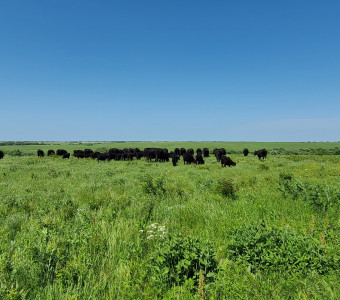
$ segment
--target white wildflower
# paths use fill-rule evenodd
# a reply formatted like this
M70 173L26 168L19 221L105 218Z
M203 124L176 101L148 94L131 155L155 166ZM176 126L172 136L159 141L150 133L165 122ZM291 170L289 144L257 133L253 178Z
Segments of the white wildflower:
M151 235L147 237L147 240L151 239L155 236L153 235Z

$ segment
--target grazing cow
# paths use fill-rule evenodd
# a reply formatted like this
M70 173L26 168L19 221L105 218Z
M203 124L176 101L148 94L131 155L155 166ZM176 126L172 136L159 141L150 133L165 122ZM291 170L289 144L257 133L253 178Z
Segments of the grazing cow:
M248 156L249 152L250 151L246 148L244 148L243 151L244 156Z
M94 153L92 149L86 149L82 152L84 153L84 157L87 158L91 158L93 153Z
M37 149L37 153L38 157L44 157L45 155L43 150L39 149L38 151Z
M62 157L64 159L69 159L70 157L70 153L67 152L63 154Z
M226 155L226 151L225 148L220 148L220 152L222 156L225 155Z
M187 153L183 155L183 158L184 164L192 164L192 163L196 164L196 161L193 155L189 153Z
M218 163L220 161L223 154L222 153L220 149L215 149L214 152L215 156L217 160Z
M202 154L203 153L198 153L196 156L196 164L204 164L204 160Z
M159 149L156 149L156 161L161 162L169 161L169 156L168 149L164 148L164 149L157 148Z
M180 153L180 149L179 148L175 148L174 151L175 155L182 155Z
M100 153L97 155L97 159L98 163L100 161L104 161L108 159L109 159L109 155L106 153Z
M180 159L180 155L173 154L172 158L172 162L173 166L176 166L179 159Z
M47 154L48 156L55 155L55 151L53 150L48 150Z
M73 155L74 153L74 157L80 158L84 158L85 156L85 154L83 150L74 150Z
M190 148L188 149L187 149L186 153L192 155L194 155L194 149Z
M257 155L260 160L262 157L263 161L267 156L267 150L265 149L261 149L256 151L255 150L254 155Z
M58 156L62 156L67 153L68 153L66 150L62 149L58 149L56 153Z
M4 156L4 152L0 150L0 158L1 160Z
M203 156L205 157L209 157L209 149L207 148L203 148Z
M228 167L232 166L236 166L236 163L231 160L230 157L228 157L224 155L221 158L221 166L224 167L228 166Z

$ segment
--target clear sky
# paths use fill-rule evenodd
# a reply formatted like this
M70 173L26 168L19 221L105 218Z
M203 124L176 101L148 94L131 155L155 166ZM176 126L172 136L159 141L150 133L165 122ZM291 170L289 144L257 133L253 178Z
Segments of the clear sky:
M43 1L11 0L0 2L0 140L47 140L72 141L104 140L233 141L340 141L340 1L269 1L135 0L55 0Z

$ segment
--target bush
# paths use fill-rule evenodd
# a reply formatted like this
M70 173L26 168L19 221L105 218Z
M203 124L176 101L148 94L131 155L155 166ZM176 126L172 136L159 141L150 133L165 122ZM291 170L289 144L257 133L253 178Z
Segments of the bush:
M325 246L318 241L309 236L297 233L289 228L281 229L273 227L266 227L263 223L250 226L245 226L232 232L232 242L229 243L228 248L229 258L236 261L240 259L241 261L245 262L249 265L252 272L260 271L276 272L280 272L284 271L294 273L306 274L313 271L322 274L326 273L335 266L332 258L325 250Z
M166 283L168 286L184 284L187 280L192 280L198 286L200 270L205 277L207 282L211 281L217 273L217 262L215 258L215 254L213 247L210 243L204 243L195 238L176 236L171 236L167 239L161 240L158 246L152 254L150 260L151 278L156 281L162 283Z
M143 190L145 194L158 195L164 195L166 192L165 186L164 179L163 177L158 177L154 178L150 175L147 175L142 178L142 184Z
M318 184L314 185L306 183L303 183L296 179L294 177L292 174L288 174L280 173L279 189L283 194L286 197L290 195L294 199L300 198L310 204L314 208L325 212L331 207L340 205L340 192L337 188L330 186Z
M221 178L223 179L220 179L216 188L217 192L221 194L223 196L227 198L236 199L236 192L237 190L232 180L233 179L227 179Z

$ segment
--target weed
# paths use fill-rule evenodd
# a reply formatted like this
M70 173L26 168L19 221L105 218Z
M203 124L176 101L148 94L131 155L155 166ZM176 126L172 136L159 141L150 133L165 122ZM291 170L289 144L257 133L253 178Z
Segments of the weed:
M227 198L230 198L234 200L236 199L236 193L237 189L234 184L232 179L227 179L223 178L221 179L220 179L216 188L217 192L221 194L223 196Z

